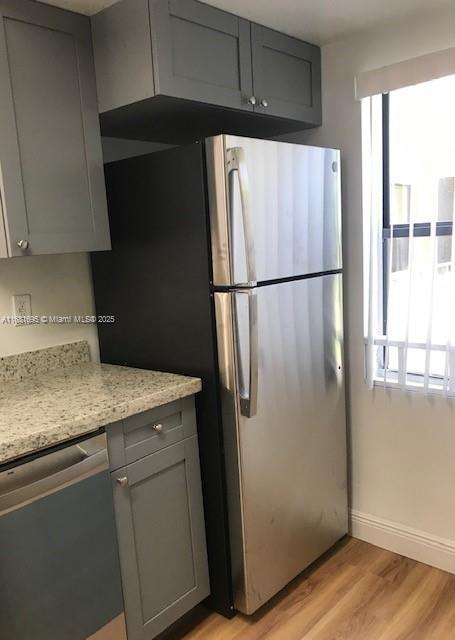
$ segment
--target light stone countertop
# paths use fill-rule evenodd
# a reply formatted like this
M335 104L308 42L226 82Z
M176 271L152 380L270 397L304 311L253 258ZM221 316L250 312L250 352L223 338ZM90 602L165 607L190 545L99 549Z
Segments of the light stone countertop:
M0 385L0 464L4 463L73 438L96 431L101 427L141 412L198 392L201 388L201 379L173 374L90 362L83 356L76 365L70 358L67 363L61 362L54 368L36 368L20 379L14 376Z

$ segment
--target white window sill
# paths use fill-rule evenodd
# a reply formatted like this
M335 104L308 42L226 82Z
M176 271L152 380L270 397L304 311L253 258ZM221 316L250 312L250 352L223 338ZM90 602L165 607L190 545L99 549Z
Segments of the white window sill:
M373 381L373 386L388 389L392 389L429 395L435 395L445 397L455 397L455 389L444 389L444 382L443 378L429 377L428 386L425 387L423 375L415 374L408 374L405 386L398 380L398 374L394 371L388 371L386 380L384 370L379 370L376 375Z

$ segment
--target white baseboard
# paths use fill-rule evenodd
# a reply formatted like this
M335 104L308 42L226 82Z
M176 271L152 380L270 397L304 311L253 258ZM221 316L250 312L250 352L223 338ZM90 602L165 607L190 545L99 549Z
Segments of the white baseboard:
M351 509L350 514L350 533L353 537L437 568L455 574L455 541L434 536L425 532L408 527L399 523L393 522Z

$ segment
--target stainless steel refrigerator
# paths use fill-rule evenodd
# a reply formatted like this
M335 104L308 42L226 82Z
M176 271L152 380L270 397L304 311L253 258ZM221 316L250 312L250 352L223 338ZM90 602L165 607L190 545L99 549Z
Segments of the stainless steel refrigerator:
M347 532L346 449L343 348L340 172L339 152L335 150L224 135L208 139L204 142L109 164L106 169L113 252L95 254L92 261L98 314L116 315L116 324L100 326L101 356L106 361L200 375L204 383L197 410L213 608L228 616L233 608L248 614L255 611Z
M339 152L333 150L228 136L213 138L207 144L211 237L218 351L228 483L230 535L235 605L241 612L252 613L346 533L346 464L343 366L340 176Z

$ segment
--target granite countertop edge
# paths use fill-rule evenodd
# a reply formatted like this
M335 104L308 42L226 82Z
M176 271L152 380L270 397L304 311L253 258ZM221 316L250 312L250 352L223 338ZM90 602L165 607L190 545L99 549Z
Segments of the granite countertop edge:
M0 433L0 465L11 463L49 448L95 432L104 427L121 420L179 399L198 393L202 387L201 379L192 377L175 375L173 381L167 381L163 379L162 388L156 389L151 388L149 393L143 379L139 382L140 390L137 394L132 392L131 397L126 400L100 402L98 406L88 406L87 411L78 416L72 415L55 421L55 425L43 424L42 430L36 429L29 433L16 433L9 435ZM112 365L102 365L94 366L90 363L87 367L99 369L100 372L106 371L111 375L129 368ZM139 375L165 377L170 374L131 368L130 373ZM15 382L16 389L21 382Z

